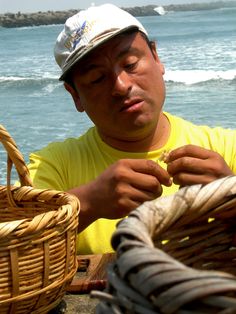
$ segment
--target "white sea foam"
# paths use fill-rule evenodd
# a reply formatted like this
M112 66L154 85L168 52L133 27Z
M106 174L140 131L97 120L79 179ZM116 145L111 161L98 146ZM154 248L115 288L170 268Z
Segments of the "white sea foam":
M33 82L33 81L37 82L38 81L58 80L58 76L54 75L51 75L48 73L41 76L34 76L30 77L24 76L26 77L18 76L0 76L0 83L3 82L9 82L26 81Z
M228 80L228 81L236 79L236 69L224 71L206 70L167 70L164 76L165 82L184 83L182 84L190 85L208 81L215 80ZM45 81L47 90L52 90L56 87L47 83L50 81L54 81L58 82L58 76L47 72L41 76L37 77L31 77L9 76L0 76L0 83L9 82L25 81L34 82L41 81L41 82Z
M27 78L25 77L8 76L0 76L0 82L16 81L27 80Z
M154 12L155 11L160 15L165 15L166 13L165 9L161 6L157 6L159 7L154 8Z
M207 70L178 70L174 71L170 70L169 71L167 70L164 76L165 81L168 82L182 83L188 85L190 85L213 80L234 80L236 77L236 69L234 70L221 71Z

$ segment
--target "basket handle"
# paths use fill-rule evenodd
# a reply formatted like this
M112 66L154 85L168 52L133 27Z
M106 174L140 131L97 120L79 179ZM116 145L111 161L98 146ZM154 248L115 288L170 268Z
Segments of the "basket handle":
M22 186L33 186L32 183L29 173L29 171L25 163L24 158L20 151L19 151L15 142L5 128L0 124L0 141L3 145L8 155L7 166L7 185L8 189L10 186L10 181L12 165L13 163L15 167L18 174L21 185Z

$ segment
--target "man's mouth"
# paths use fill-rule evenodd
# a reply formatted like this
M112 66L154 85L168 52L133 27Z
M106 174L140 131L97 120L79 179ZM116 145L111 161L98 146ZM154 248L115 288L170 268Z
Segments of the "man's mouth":
M125 101L124 104L120 110L120 112L131 112L129 113L134 112L140 110L141 107L143 103L143 100L139 99L132 99L134 100Z

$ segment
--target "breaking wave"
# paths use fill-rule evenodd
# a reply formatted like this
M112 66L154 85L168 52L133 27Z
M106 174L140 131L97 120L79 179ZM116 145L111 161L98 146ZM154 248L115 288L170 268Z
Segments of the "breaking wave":
M236 70L219 71L211 70L167 70L164 76L165 82L180 83L190 85L196 84L209 81L232 81L236 79ZM9 85L18 86L32 86L43 85L56 84L61 84L58 79L58 76L52 76L38 77L31 77L9 76L0 76L0 86L5 86L9 87Z
M209 70L177 70L173 71L171 70L167 70L164 76L165 81L167 82L180 83L188 85L190 85L211 81L232 81L236 79L236 70L219 71Z

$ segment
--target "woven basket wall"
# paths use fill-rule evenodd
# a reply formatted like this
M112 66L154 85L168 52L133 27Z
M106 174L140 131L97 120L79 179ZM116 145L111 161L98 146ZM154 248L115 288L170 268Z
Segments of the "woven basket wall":
M66 287L71 281L77 269L76 254L76 239L78 220L79 204L77 198L73 197L66 193L51 190L33 189L28 171L23 158L14 141L2 125L0 127L0 140L7 151L8 157L7 186L0 186L0 313L44 314L55 307L61 300L65 293ZM14 163L21 183L21 187L14 187L10 185L11 167Z
M157 313L202 314L207 313L236 313L236 195L236 176L233 176L217 180L205 186L197 185L180 189L176 194L145 203L134 211L118 225L117 229L112 238L112 244L117 254L117 260L108 267L108 284L105 292L93 291L91 295L101 299L96 309L96 313L108 314L113 313L119 314L130 313L152 314Z

